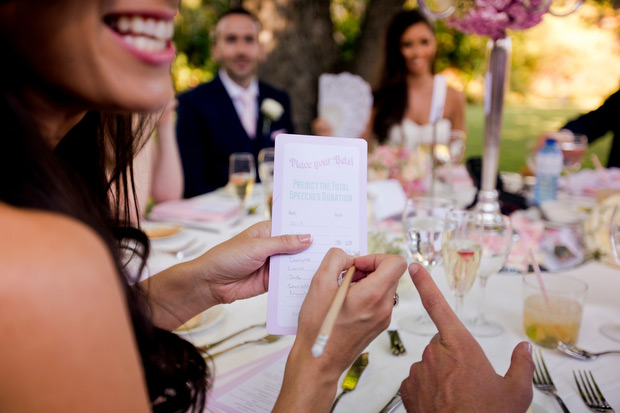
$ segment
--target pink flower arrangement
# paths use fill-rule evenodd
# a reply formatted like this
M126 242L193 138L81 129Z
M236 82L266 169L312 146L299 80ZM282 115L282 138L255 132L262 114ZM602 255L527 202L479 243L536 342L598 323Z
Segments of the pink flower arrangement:
M428 187L428 181L430 174L430 163L426 154L421 151L414 151L406 147L390 145L380 145L375 148L368 158L368 180L376 180L395 179L399 181L408 197L425 193Z
M546 0L459 0L455 2L456 9L453 15L447 19L447 24L464 32L490 36L494 41L506 37L506 29L523 30L534 26L542 21L542 17L549 9L550 1Z

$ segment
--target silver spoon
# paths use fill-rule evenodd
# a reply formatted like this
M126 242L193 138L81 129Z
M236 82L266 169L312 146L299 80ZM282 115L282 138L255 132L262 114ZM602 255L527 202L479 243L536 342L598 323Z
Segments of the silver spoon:
M598 358L599 356L607 354L616 353L620 354L620 350L614 350L599 352L590 352L586 350L580 348L573 345L566 344L558 341L556 349L568 355L579 359L586 360L593 360Z

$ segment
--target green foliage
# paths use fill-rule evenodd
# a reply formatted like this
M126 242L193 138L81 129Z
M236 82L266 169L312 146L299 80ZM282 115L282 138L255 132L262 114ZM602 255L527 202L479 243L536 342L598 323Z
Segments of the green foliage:
M355 43L360 33L361 22L368 0L332 0L330 9L334 30L334 38L340 49L341 59L344 61L351 61L354 56Z
M174 40L178 51L178 56L173 66L172 72L175 82L175 88L179 91L192 87L211 78L216 69L216 65L211 58L210 49L210 33L217 21L218 16L229 8L229 0L184 0L181 5L180 13L175 20L175 33Z

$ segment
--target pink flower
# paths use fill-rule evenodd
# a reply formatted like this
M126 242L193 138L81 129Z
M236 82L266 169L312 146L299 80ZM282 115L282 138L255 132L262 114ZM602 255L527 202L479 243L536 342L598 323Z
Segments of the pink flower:
M429 161L419 153L406 147L387 145L383 145L375 148L368 158L368 180L395 179L399 181L408 195L419 194L425 192L426 188L425 178L428 174L430 167Z
M459 13L454 15L447 20L448 25L467 33L472 33L489 36L495 40L506 37L506 29L527 29L541 22L543 14L548 11L548 5L542 8L543 0L476 0L472 2L465 0L461 0L458 8Z

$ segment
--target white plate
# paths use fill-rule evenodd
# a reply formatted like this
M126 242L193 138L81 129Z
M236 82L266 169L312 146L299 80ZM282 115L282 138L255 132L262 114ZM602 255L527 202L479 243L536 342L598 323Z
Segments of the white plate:
M224 312L224 307L221 305L216 305L201 313L201 317L199 323L195 326L191 328L187 329L181 327L173 332L180 335L184 335L195 334L204 331L218 323L222 319Z
M541 208L544 218L548 221L559 224L576 224L586 219L591 208L591 205L584 202L580 202L577 200L566 200L550 201L542 203Z
M530 412L533 413L547 413L547 410L541 406L534 402L532 402L532 403L529 409L528 408L528 413Z
M166 240L174 238L178 236L182 232L183 228L179 225L172 224L166 223L162 223L145 221L141 223L141 228L147 235L151 241L155 241Z

